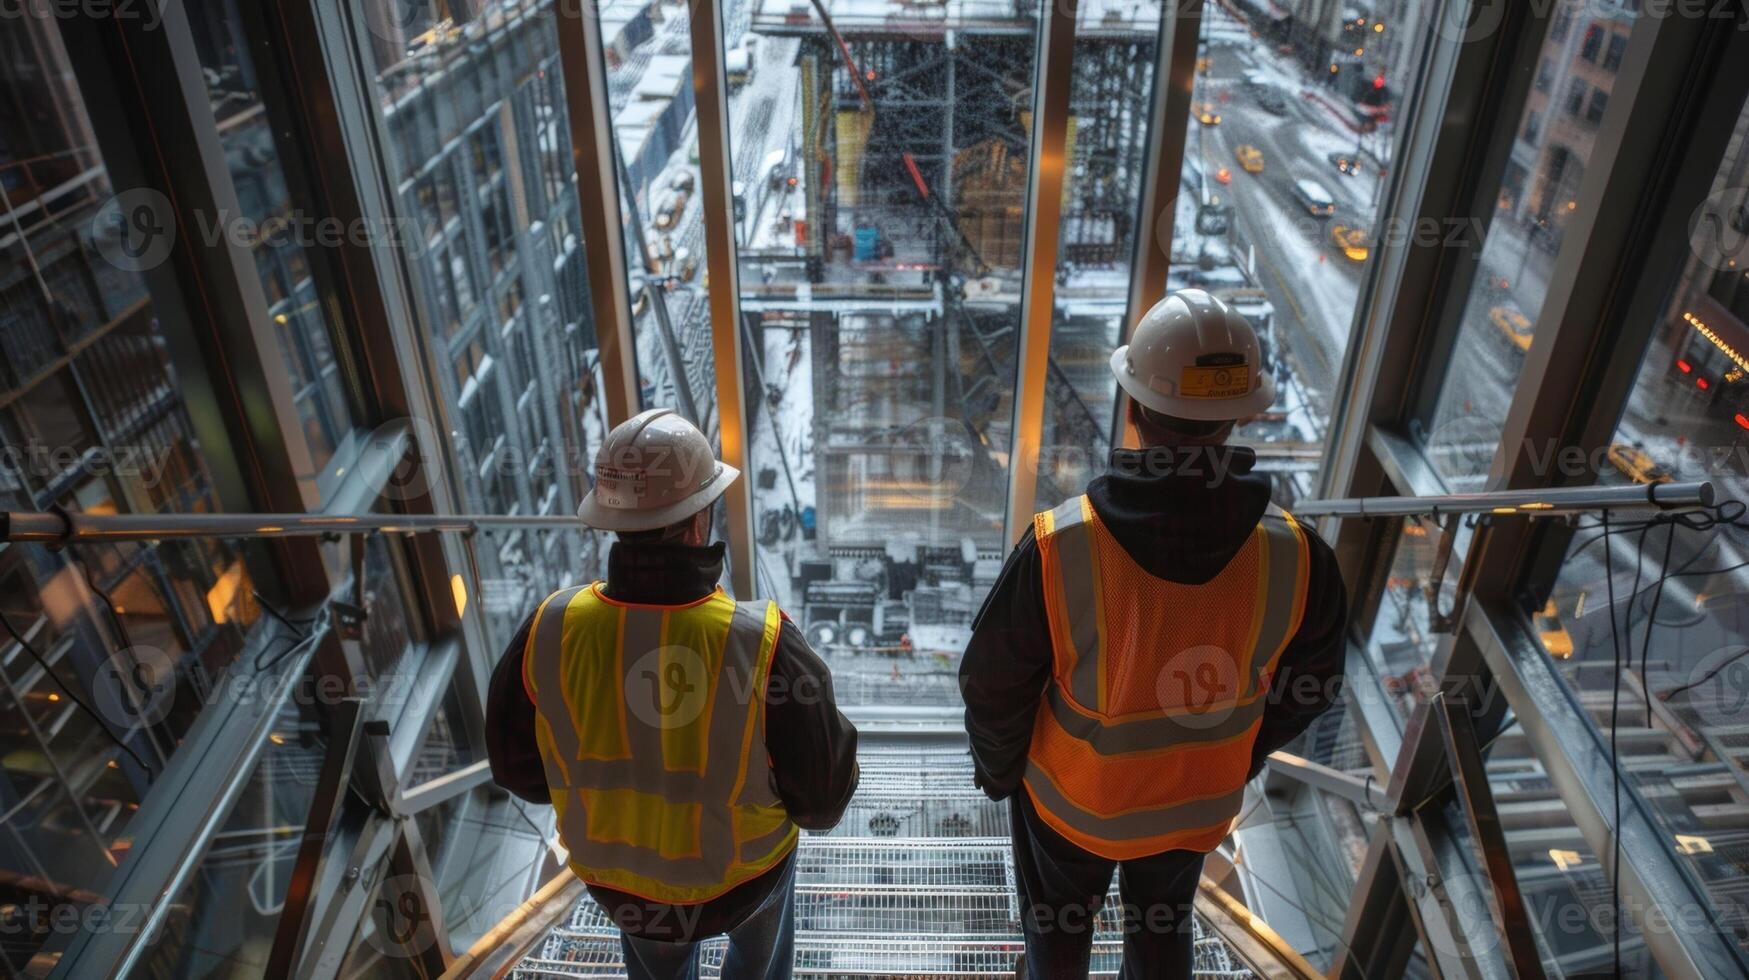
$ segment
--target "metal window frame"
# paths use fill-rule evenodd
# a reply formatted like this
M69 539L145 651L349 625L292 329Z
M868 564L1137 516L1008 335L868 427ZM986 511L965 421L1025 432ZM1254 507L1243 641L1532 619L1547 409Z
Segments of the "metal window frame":
M723 10L718 0L696 0L690 6L689 31L701 192L705 222L706 265L712 286L708 300L713 361L716 383L716 417L721 461L743 473L723 494L720 512L725 525L719 530L729 545L731 583L737 596L753 599L759 595L749 452L750 404L746 388L739 294L739 253L735 241L732 185L733 175L729 128L728 89L724 68Z

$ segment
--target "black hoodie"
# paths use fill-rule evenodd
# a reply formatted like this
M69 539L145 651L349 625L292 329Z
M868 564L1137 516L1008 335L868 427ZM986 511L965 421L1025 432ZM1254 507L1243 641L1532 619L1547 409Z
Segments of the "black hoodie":
M1209 581L1238 553L1271 501L1269 477L1254 471L1256 453L1245 447L1196 447L1114 451L1109 473L1092 481L1086 491L1099 518L1137 564L1154 576L1177 583L1200 584ZM1030 528L1012 553L978 615L959 671L978 783L992 799L1005 799L1020 786L1038 707L1053 668L1039 551ZM1268 755L1293 739L1333 702L1342 682L1347 597L1331 549L1310 527L1304 527L1310 548L1309 586L1304 620L1280 659L1270 701L1253 752L1250 775L1256 775Z

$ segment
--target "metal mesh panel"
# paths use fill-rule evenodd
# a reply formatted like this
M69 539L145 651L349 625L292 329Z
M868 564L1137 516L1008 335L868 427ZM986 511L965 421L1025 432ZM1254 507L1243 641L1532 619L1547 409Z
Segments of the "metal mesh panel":
M828 834L804 834L797 851L795 976L815 980L849 978L1012 977L1022 945L1006 804L994 803L973 786L970 758L963 746L864 744L859 753L862 774L858 792L840 826ZM513 973L524 980L553 977L605 978L625 976L618 935L604 912L586 896L565 925L555 929ZM1090 976L1115 978L1122 956L1121 910L1115 885L1097 919ZM1216 980L1250 978L1225 945L1196 923L1195 975ZM718 937L701 945L701 977L718 978L726 941Z

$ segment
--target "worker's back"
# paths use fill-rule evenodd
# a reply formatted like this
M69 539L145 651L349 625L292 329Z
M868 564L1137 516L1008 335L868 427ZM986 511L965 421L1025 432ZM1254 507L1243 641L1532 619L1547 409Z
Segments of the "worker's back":
M1053 829L1089 852L1119 860L1180 848L1207 852L1223 839L1240 805L1274 664L1299 627L1305 603L1307 555L1304 536L1291 517L1271 507L1212 579L1194 584L1158 577L1139 565L1102 521L1089 498L1081 495L1035 521L1053 661L1052 674L1029 748L1025 784L1041 815Z
M763 739L767 673L780 624L776 606L768 602L738 603L719 590L688 606L655 606L615 602L596 585L559 591L544 604L535 620L523 676L538 711L537 740L571 867L583 880L670 904L707 901L771 868L793 848L797 833L768 779L770 761Z

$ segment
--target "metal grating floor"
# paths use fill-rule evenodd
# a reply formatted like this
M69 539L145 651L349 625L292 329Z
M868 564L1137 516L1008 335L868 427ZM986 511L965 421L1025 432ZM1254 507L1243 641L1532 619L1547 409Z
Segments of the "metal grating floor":
M841 826L829 834L805 834L798 848L795 977L815 980L862 978L956 978L1011 977L1022 946L1005 804L992 803L971 785L969 758L963 749L865 746L860 753L863 780ZM603 911L586 897L565 925L552 930L512 972L520 980L625 977L617 932ZM1210 980L1241 980L1252 977L1226 945L1197 922L1196 976ZM1091 963L1093 977L1115 977L1121 958L1121 934L1115 889L1099 917ZM702 945L701 978L719 978L725 941L719 938Z

